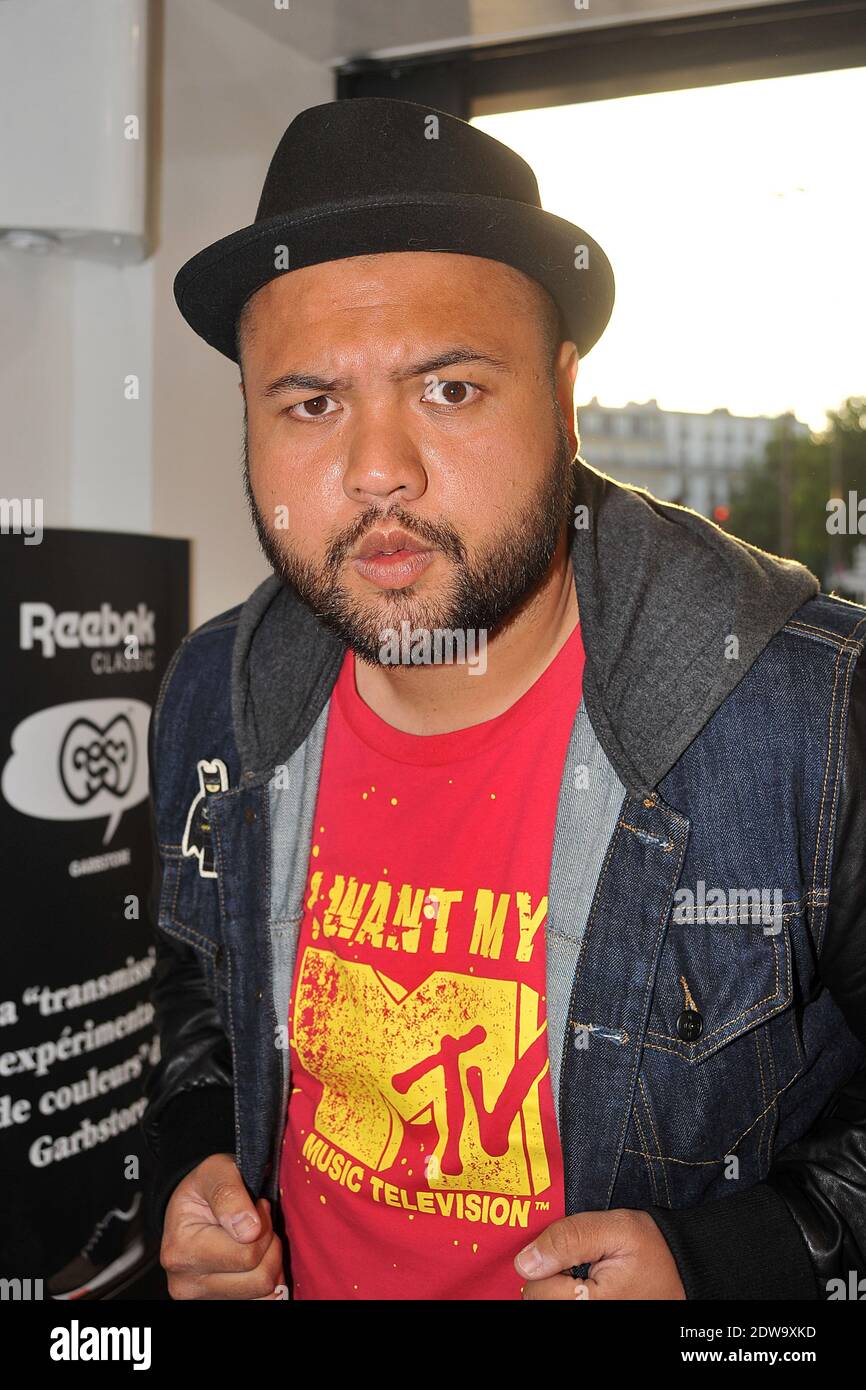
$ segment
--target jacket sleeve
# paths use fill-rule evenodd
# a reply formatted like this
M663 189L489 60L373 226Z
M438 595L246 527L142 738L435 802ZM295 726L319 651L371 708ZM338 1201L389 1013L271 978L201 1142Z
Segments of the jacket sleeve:
M147 907L156 947L156 960L151 989L161 1059L147 1074L144 1091L148 1103L141 1122L144 1138L153 1160L154 1177L149 1195L149 1216L154 1231L161 1232L167 1203L180 1180L209 1155L220 1152L235 1153L235 1126L231 1048L197 955L191 947L158 929L159 905L163 868L155 816L155 732L162 695L162 691L149 729L150 822L152 842L152 878Z
M736 1195L685 1210L648 1208L674 1255L688 1299L827 1299L829 1280L841 1280L846 1289L853 1271L859 1281L866 1273L866 1068L857 1071L831 1098L810 1130L777 1154L766 1180ZM818 958L818 972L855 1036L866 1045L866 658L860 656L853 673L827 923Z

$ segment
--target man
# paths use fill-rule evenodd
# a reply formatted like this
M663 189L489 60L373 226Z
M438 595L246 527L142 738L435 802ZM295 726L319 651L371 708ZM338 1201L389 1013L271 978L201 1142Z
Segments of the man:
M863 892L866 609L821 594L809 571L740 543L695 514L612 482L579 459L572 393L578 363L607 325L614 285L605 254L582 230L541 211L533 173L513 152L457 119L407 103L371 99L317 106L295 118L273 158L254 225L197 255L177 276L176 299L194 329L242 367L247 492L257 533L274 572L245 603L196 630L173 656L150 729L159 959L154 988L162 1047L143 1124L158 1165L152 1205L173 1298L426 1299L826 1298L866 1262L866 910Z

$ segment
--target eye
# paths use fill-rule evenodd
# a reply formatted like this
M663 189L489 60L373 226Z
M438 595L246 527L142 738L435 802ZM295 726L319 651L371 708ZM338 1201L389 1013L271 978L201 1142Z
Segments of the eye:
M467 404L466 394L469 391L478 392L482 389L471 382L450 379L442 380L435 377L427 378L423 400L445 405L459 406ZM445 399L434 399L431 393L440 390L447 393ZM464 396L455 399L449 394L455 389L464 391ZM474 395L469 400L475 399Z
M336 405L332 398L325 395L319 395L286 408L284 413L290 415L296 415L296 418L307 419L320 418L334 411L316 409L310 414L297 414L301 406L305 408L317 407L321 404L331 401Z

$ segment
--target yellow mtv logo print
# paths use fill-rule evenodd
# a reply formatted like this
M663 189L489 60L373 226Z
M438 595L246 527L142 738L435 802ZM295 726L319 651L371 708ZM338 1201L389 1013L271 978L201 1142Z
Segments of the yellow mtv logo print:
M300 1062L324 1087L314 1120L317 1132L375 1172L389 1168L398 1156L406 1124L434 1122L437 1134L435 1153L426 1167L429 1186L529 1195L543 1192L550 1184L540 1114L540 1083L548 1067L547 1032L537 991L516 982L438 971L409 991L368 964L343 960L332 952L308 946L301 960L294 1004L292 1042Z

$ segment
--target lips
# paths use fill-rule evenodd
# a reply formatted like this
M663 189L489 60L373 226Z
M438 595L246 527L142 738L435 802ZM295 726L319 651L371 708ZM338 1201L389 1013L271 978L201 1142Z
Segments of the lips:
M402 529L388 531L376 530L367 535L352 557L351 562L354 569L363 579L381 589L401 589L415 582L435 560L437 552Z
M368 534L355 552L355 559L365 559L402 552L416 554L426 552L430 548L406 532L400 529L387 532L377 530Z

